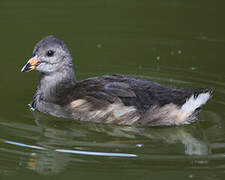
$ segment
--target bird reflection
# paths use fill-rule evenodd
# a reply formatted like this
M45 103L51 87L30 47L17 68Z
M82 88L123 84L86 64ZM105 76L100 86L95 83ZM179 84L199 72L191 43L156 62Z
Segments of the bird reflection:
M59 153L55 151L51 150L45 150L47 151L43 151L36 153L31 153L27 165L28 168L33 170L40 174L45 175L54 175L59 173L63 171L65 167L69 160L69 154L65 154Z
M70 150L69 152L87 152L91 152L93 148L97 149L100 151L107 151L111 152L114 148L121 149L124 147L128 148L132 147L132 152L134 152L135 148L144 148L145 144L153 142L159 142L169 144L183 144L184 148L184 154L189 155L206 155L210 153L210 149L207 143L196 138L191 134L196 134L196 136L200 136L196 126L190 127L151 128L147 128L127 126L121 126L79 122L56 119L42 114L38 112L33 112L37 124L41 129L41 135L36 145L45 149L32 153L31 152L27 165L28 168L44 175L52 175L57 174L63 171L71 161L80 162L86 162L90 163L91 159L86 156L78 155L74 156L74 155L61 150L65 149ZM137 153L135 157L140 158Z

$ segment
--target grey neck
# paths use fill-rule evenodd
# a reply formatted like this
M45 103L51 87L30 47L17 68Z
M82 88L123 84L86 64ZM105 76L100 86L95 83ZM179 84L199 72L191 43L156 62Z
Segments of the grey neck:
M33 99L33 104L35 104L41 101L44 101L48 103L57 103L61 101L69 91L76 83L75 77L73 69L68 67L69 68L65 69L62 71L49 74L46 74L42 73L41 75L39 84L37 90Z

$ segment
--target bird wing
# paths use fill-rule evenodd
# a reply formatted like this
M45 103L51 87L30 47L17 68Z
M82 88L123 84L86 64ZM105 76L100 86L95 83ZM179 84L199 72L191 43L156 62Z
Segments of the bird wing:
M76 84L75 88L73 91L73 97L76 99L85 99L89 101L93 104L93 107L100 108L116 102L122 102L126 106L132 106L136 108L140 112L145 112L150 108L154 106L163 106L171 103L180 106L184 104L189 97L195 93L195 90L190 90L178 89L173 87L162 85L158 83L133 78L121 75L104 75L106 76L101 76L87 79L80 81Z

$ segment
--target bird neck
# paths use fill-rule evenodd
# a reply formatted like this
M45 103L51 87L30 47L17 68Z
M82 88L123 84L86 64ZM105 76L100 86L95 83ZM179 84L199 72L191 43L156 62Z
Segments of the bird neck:
M76 83L74 72L72 68L68 68L70 69L66 69L63 71L57 72L50 74L46 74L42 73L41 75L39 84L33 100L36 103L42 101L44 101L50 103L60 104L60 103L65 97L68 93L74 86Z

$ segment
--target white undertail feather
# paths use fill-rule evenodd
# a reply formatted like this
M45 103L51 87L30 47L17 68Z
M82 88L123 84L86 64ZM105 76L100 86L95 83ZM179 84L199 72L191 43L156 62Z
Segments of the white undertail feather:
M187 100L183 105L182 104L181 111L185 112L189 114L193 113L195 110L205 104L210 97L210 93L208 92L204 93L199 94L195 99L194 95L193 95L188 99Z

